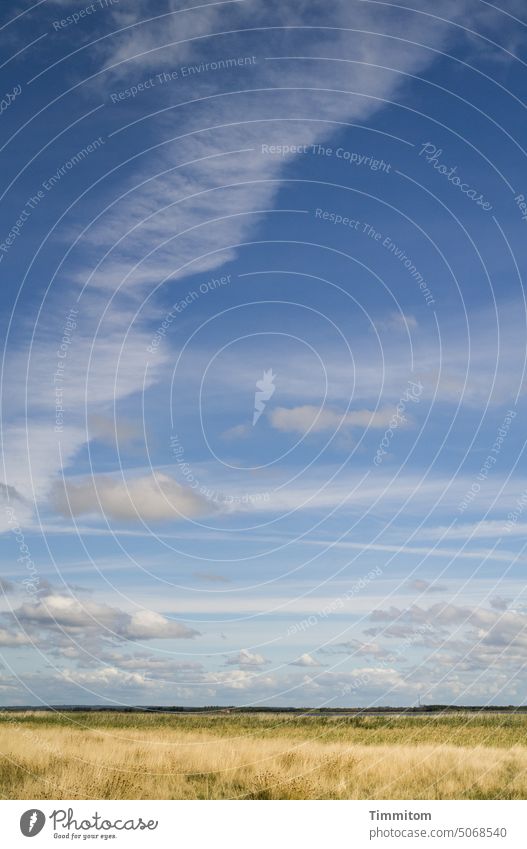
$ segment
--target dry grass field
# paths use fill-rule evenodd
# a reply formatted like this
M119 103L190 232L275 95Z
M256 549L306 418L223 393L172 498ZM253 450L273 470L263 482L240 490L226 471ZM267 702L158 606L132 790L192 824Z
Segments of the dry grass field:
M445 716L300 717L283 714L212 715L89 713L51 714L26 711L0 714L0 796L5 799L471 799L527 799L527 715L458 714Z

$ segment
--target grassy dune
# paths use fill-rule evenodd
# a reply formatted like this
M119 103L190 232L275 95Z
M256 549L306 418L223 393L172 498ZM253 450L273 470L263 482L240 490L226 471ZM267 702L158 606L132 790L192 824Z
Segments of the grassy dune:
M527 799L527 716L470 714L418 717L303 717L274 714L232 715L158 715L99 713L54 714L23 712L14 714L0 714L0 797L19 799L132 799L136 798L187 799L383 799Z

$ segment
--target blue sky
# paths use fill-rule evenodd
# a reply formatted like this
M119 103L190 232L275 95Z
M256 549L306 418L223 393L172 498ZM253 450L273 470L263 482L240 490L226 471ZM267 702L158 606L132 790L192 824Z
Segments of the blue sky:
M3 5L0 261L3 338L2 401L0 692L1 703L371 705L425 702L524 703L527 611L524 595L527 477L525 473L525 296L522 279L527 218L524 149L525 28L520 2L420 2L415 9L375 0L325 2L120 2L84 4L45 0Z

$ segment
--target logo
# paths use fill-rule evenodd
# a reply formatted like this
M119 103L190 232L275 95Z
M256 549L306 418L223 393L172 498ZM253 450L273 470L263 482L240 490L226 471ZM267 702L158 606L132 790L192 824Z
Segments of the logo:
M46 816L41 810L35 809L31 809L23 813L20 819L20 829L23 835L27 837L33 837L40 833L46 822Z
M271 398L274 393L276 388L274 382L276 376L271 369L264 371L262 379L258 380L256 383L256 390L254 400L253 427L255 425L265 409L266 403Z

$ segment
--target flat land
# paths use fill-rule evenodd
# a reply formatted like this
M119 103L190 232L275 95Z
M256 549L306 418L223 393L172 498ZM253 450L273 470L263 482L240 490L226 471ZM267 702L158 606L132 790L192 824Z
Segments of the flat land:
M237 714L176 714L95 712L53 713L27 711L0 714L0 798L11 799L527 799L527 714L458 713L442 716L305 716L267 713Z

